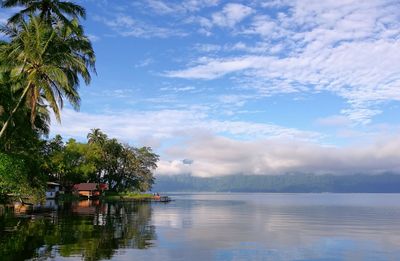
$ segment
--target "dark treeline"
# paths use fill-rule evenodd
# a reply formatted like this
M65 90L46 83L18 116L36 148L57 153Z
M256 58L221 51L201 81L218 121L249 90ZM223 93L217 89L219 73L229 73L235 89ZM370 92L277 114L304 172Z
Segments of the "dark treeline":
M108 136L99 129L93 129L87 136L88 140L87 143L76 142L73 138L64 143L61 136L57 135L53 139L46 141L43 147L43 171L48 174L49 178L60 183L66 188L70 188L73 184L85 182L106 183L111 191L121 192L132 191L145 191L149 190L154 182L154 178L152 172L157 166L156 164L159 158L157 154L153 153L151 147L134 147L127 144L120 143L117 139L109 139Z
M135 147L121 143L117 140L108 138L106 134L97 129L93 129L87 136L88 142L78 142L72 138L65 142L59 134L49 140L38 140L35 146L35 153L23 155L0 153L0 197L8 194L29 195L33 196L43 194L46 181L54 181L59 183L67 190L72 188L73 184L85 182L107 183L111 191L119 192L136 191L148 191L154 182L152 171L157 167L158 155L152 152L150 147Z
M301 174L297 174L274 175L275 176L265 175L237 175L209 178L194 177L190 175L164 176L158 176L157 181L153 188L154 191L183 192L199 192L203 191L218 192L283 192L293 193L302 192L307 193L311 192L362 193L400 193L400 175L388 173L379 175L366 175L360 174L337 176L339 175L325 175Z

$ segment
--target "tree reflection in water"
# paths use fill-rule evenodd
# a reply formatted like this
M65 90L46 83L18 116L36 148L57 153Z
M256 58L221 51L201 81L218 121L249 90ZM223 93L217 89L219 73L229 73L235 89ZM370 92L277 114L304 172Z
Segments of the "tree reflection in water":
M109 203L102 203L98 201L81 201L62 205L55 211L36 210L15 216L11 211L5 211L0 217L0 257L4 260L23 260L31 258L38 258L42 259L59 255L64 257L77 256L85 260L111 259L117 249L130 248L143 249L151 247L152 243L156 236L154 227L150 225L152 206L148 204L136 204L127 202Z

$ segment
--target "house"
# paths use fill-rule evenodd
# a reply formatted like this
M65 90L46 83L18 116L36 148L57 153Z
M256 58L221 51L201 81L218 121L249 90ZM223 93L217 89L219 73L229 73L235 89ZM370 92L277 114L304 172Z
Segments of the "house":
M107 184L97 183L78 183L80 184L75 184L73 187L73 193L77 195L89 198L97 197L101 195L104 191L108 189L108 188Z
M46 197L46 199L55 199L58 195L60 192L60 184L53 182L47 182Z

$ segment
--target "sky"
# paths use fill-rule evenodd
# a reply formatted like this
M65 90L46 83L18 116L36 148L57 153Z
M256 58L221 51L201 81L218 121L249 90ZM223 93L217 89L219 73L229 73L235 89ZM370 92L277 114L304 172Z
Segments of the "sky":
M86 32L92 41L97 57L97 73L89 86L81 86L82 103L79 112L66 105L62 113L62 124L52 121L51 136L58 134L84 142L91 128L99 128L111 136L135 146L151 146L161 157L156 175L191 174L197 176L216 176L234 174L248 174L267 175L294 172L330 173L335 174L400 172L400 0L308 0L234 1L212 0L130 0L76 0L87 9L87 19L83 22ZM13 10L1 9L0 22L4 22Z

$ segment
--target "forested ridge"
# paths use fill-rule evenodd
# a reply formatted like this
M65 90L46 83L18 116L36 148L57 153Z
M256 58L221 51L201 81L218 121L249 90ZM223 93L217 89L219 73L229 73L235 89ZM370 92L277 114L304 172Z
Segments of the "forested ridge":
M235 175L210 178L205 178L188 175L164 176L158 176L156 183L153 188L154 191L183 192L200 192L204 191L217 192L267 192L288 193L315 192L356 193L400 193L400 175L392 173L386 173L378 175L355 174L351 175L321 175L298 173L291 174L277 175Z

